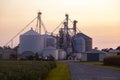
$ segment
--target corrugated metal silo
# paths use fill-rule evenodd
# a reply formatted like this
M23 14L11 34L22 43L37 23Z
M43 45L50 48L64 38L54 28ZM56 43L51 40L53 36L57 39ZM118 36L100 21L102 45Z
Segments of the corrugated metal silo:
M90 51L92 48L92 38L91 38L88 36L82 33L81 33L76 34L80 37L82 37L85 41L85 51Z
M41 52L42 48L43 42L41 35L36 32L32 29L28 31L20 36L20 44L19 53L22 53L26 51L33 51L31 52L35 53L39 52L37 53Z
M79 35L75 35L74 37L73 35L73 49L74 53L86 52L85 51L85 40L81 37Z
M56 47L56 38L52 37L51 35L45 34L44 36L43 34L44 40L44 48L49 47L47 46Z
M73 49L74 53L86 52L85 51L85 40L81 37L79 35L75 35L73 38Z
M44 58L45 58L51 55L52 56L57 60L58 60L58 50L55 48L50 46L48 47L47 47L43 50L42 55Z

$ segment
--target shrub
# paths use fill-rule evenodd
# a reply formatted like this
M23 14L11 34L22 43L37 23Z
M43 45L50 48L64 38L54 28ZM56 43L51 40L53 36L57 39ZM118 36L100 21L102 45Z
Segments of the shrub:
M48 58L49 61L55 61L55 58L51 55L49 55Z
M116 66L120 66L120 55L118 55L114 56L106 57L103 62L105 66L106 65L111 65Z

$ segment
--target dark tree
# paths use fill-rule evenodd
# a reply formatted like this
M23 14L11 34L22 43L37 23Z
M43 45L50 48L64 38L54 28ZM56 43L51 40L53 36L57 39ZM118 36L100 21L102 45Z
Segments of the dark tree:
M120 51L120 46L119 46L115 49L118 50Z
M3 49L0 45L0 49L2 50Z
M102 51L109 52L109 49L108 48L104 48L103 50L102 48Z
M109 48L109 50L113 50L113 48Z

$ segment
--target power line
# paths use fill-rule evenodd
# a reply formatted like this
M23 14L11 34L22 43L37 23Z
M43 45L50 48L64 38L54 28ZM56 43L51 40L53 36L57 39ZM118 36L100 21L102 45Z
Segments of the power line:
M64 23L65 19L52 31L52 33L56 31L60 26L60 25Z
M21 30L13 37L11 37L13 38L9 40L5 45L6 46L12 41L22 32L34 21L35 21L37 17L35 18L29 23ZM12 43L11 45L13 45Z

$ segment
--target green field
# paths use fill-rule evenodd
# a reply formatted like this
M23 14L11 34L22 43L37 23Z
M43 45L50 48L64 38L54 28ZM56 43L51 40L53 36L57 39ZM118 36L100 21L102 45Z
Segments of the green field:
M51 70L49 74L48 75L47 79L45 80L71 80L71 77L70 72L68 66L66 62L57 62L57 67Z
M7 61L7 60L5 61L1 60L0 63L0 80L42 80L46 78L50 70L54 68L56 65L56 63L52 61Z
M103 62L79 62L81 63L90 65L95 66L97 66L105 68L109 68L115 70L120 70L120 67L113 66L109 66L103 65Z

